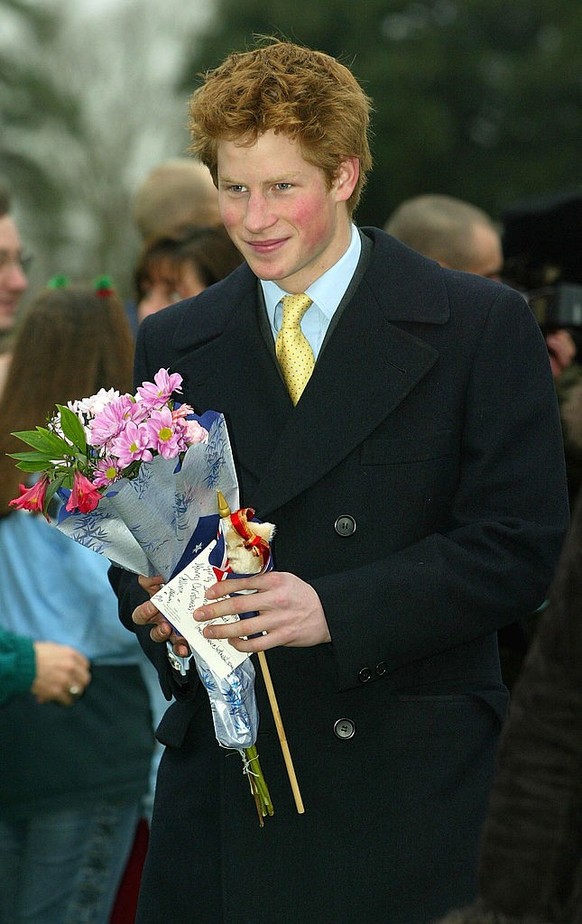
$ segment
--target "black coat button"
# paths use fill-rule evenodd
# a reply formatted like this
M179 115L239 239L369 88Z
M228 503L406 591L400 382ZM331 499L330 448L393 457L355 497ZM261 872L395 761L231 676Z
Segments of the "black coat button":
M384 661L380 661L376 666L375 671L377 676L380 677L385 675L387 671L387 663Z
M344 740L351 739L355 733L355 724L350 718L343 718L338 720L334 724L334 732L337 737Z
M354 534L356 530L356 521L351 515L342 515L335 520L334 529L339 536L344 537L348 537Z
M372 672L369 667L365 667L360 670L358 674L358 678L362 683L366 683L370 681L372 677Z

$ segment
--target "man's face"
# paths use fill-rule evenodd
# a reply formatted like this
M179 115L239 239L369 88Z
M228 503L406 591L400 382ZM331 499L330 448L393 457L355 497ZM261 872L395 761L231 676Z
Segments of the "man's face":
M0 217L0 332L9 330L13 325L18 303L28 284L21 262L22 247L14 221L7 215Z
M227 231L255 274L262 279L275 281L286 291L292 293L303 292L341 257L348 247L350 236L350 222L346 204L357 181L359 166L357 158L348 158L342 162L338 175L330 189L322 170L305 161L298 142L269 130L250 146L230 141L220 141L218 147L218 183L220 212Z

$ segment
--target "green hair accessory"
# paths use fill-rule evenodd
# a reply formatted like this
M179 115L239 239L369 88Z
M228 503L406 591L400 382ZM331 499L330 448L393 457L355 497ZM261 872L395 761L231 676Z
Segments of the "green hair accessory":
M70 284L71 281L69 277L63 274L57 274L51 277L47 283L47 287L51 289L67 288Z
M96 295L100 297L108 297L114 294L115 290L111 277L107 275L103 275L98 277L94 280L93 287Z

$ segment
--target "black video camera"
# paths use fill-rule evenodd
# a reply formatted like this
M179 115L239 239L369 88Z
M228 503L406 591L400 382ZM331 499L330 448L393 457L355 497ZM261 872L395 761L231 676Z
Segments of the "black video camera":
M565 328L582 329L582 285L559 282L559 283L532 291L527 294L527 301L541 329L545 333Z

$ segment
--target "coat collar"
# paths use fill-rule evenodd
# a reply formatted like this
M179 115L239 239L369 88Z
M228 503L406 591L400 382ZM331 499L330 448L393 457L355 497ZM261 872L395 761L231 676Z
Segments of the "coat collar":
M241 498L263 517L313 485L359 445L406 396L439 358L437 350L393 321L443 324L448 318L448 305L437 268L381 232L366 230L375 246L364 276L341 315L316 364L315 371L297 407L292 406L258 316L256 279L245 266L238 275L237 296L224 306L213 301L214 311L198 313L200 324L193 324L194 315L189 313L175 331L174 343L182 355L175 367L185 378L185 392L199 410L212 408L225 414L239 468L249 471L257 481L252 497Z

